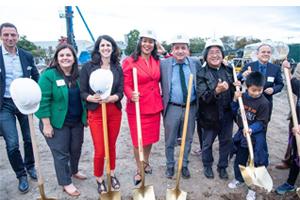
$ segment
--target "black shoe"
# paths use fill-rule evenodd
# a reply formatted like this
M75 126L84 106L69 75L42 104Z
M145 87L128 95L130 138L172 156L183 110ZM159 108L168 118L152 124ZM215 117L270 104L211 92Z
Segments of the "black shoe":
M190 178L191 177L190 172L188 168L189 167L183 167L182 170L182 177L186 179Z
M107 190L104 180L103 179L101 183L97 181L96 181L98 186L97 189L98 193L101 194L107 192Z
M18 188L21 193L27 193L29 190L29 186L27 178L27 176L23 176L19 178L19 183Z
M209 179L213 179L214 178L214 174L212 168L210 167L204 167L204 175Z
M136 187L140 182L141 184L142 179L141 174L137 171L133 178L134 184Z
M167 167L165 174L168 179L172 179L174 175L174 167Z
M217 170L219 173L219 177L224 180L228 180L228 172L227 174L226 168L218 168Z
M32 169L27 170L27 172L31 178L31 179L36 180L37 180L37 174L35 168L30 168Z

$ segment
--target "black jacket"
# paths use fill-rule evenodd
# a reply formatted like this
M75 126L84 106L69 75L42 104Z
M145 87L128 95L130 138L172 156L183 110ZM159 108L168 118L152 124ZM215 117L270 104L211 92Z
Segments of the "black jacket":
M82 99L86 101L86 103L86 106L88 110L95 110L99 105L99 104L87 101L86 100L88 95L92 95L96 93L90 88L89 83L89 79L92 72L100 68L100 66L98 65L93 64L90 62L85 64L82 68L80 72L80 90ZM124 84L123 77L123 72L121 66L111 66L110 70L112 71L113 75L113 84L111 92L111 95L115 94L119 97L119 101L115 102L116 106L120 109L122 108L121 101L123 97Z
M199 107L198 118L200 123L203 128L218 128L219 122L223 117L224 112L229 111L231 112L230 105L229 101L229 107L224 108L223 104L223 100L220 96L215 94L215 89L217 85L218 81L213 75L211 71L209 70L208 65L201 67L197 72L197 84L196 88L197 92L197 96L199 99ZM225 70L226 81L229 83L230 100L231 102L234 94L233 78L232 67L228 66L224 66L223 63L221 66L222 70Z

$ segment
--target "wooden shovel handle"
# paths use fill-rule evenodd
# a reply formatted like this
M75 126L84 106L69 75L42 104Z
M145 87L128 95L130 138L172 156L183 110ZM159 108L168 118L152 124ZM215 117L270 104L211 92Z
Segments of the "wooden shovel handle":
M107 118L106 103L102 103L101 105L102 109L102 115L103 133L104 141L106 164L106 171L107 175L108 189L109 193L111 190L111 179L110 170L111 172L110 165L110 159L109 154L110 156L109 149L108 131L107 126Z
M284 67L283 69L286 81L287 87L288 97L291 111L292 115L293 127L296 128L297 128L299 124L298 121L296 111L295 104L293 96L291 84L290 77L289 69L288 69ZM300 136L299 134L295 134L296 141L297 145L298 155L300 155Z
M185 147L186 140L186 136L188 123L189 114L190 106L191 92L193 80L193 76L191 73L189 77L188 87L188 91L187 100L184 119L183 129L182 136L182 140L180 150L179 160L178 163L178 167L176 179L176 189L179 189L180 174L181 174L183 159Z
M144 163L144 155L143 146L142 133L141 126L140 111L139 100L135 102L136 118L137 128L138 142L138 146L140 165L140 170L142 181L141 187L144 187L145 183ZM137 74L137 70L134 66L133 69L133 77L134 87L134 91L138 93L138 85Z
M40 159L38 145L36 139L34 126L33 119L33 114L29 114L28 116L30 131L32 145L34 156L35 164L36 172L37 170L38 184L39 186L43 185L44 181L41 173L40 164Z
M140 113L140 108L139 101L136 101L135 103L136 115L137 129L138 141L139 157L141 162L144 161L143 145L142 136L141 124ZM137 70L134 66L133 71L133 77L134 87L134 91L138 93L138 85L137 74Z
M241 115L243 126L243 131L246 132L246 136L248 147L250 157L250 161L249 165L250 167L254 167L254 158L253 147L250 135L248 132L249 130L249 128L247 120L245 111L243 102L242 97L239 97L238 100L239 105L240 109ZM235 83L237 80L237 75L235 69L235 67L232 63L233 71L233 76ZM240 91L240 87L238 86L236 86L236 91Z

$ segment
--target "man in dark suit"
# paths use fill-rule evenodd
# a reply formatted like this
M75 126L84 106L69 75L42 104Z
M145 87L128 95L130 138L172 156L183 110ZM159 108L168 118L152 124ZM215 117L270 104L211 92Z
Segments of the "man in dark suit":
M19 36L17 29L12 23L4 23L0 25L0 37L2 44L0 47L0 121L0 131L4 138L6 144L6 148L9 160L12 167L15 172L19 182L18 188L20 192L25 193L29 190L29 186L27 178L27 172L34 181L38 178L34 167L34 159L29 126L27 115L23 115L17 108L12 100L9 88L13 80L22 77L29 77L33 79L37 82L39 78L39 74L33 60L33 56L29 53L16 46ZM23 159L19 150L18 132L16 126L16 118L18 119L23 137L25 159Z
M238 78L241 79L246 79L247 75L251 73L253 71L258 71L262 73L265 77L266 79L266 83L264 87L264 93L265 97L269 100L270 104L270 117L271 119L272 107L273 103L272 102L272 96L275 94L280 92L284 86L280 66L273 64L269 62L271 58L272 54L272 47L268 44L261 44L257 49L257 56L258 60L254 62L249 63L244 66L239 74Z

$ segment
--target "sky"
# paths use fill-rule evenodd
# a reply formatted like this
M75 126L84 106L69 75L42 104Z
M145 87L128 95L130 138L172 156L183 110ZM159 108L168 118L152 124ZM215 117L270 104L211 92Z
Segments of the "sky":
M137 1L133 0L125 0L121 1L113 0L108 1L98 0L86 0L84 1L76 1L89 27L95 38L103 34L111 35L116 40L124 40L124 35L135 29L141 30L146 29L150 29L156 32L159 41L168 41L176 34L183 33L191 38L196 37L204 37L202 38L229 36L244 36L258 38L262 40L269 39L276 41L281 41L289 43L294 42L300 42L300 4L299 0L265 0L263 4L257 0L239 2L231 0L227 1L215 0L213 2L189 0L141 0ZM28 0L14 4L12 0L1 6L0 17L0 23L7 22L14 23L17 27L20 35L26 35L29 40L34 41L52 41L66 35L66 26L65 19L59 17L60 13L64 13L64 5L71 5L66 1L40 1ZM92 41L74 5L73 7L74 15L73 21L74 27L75 39Z

